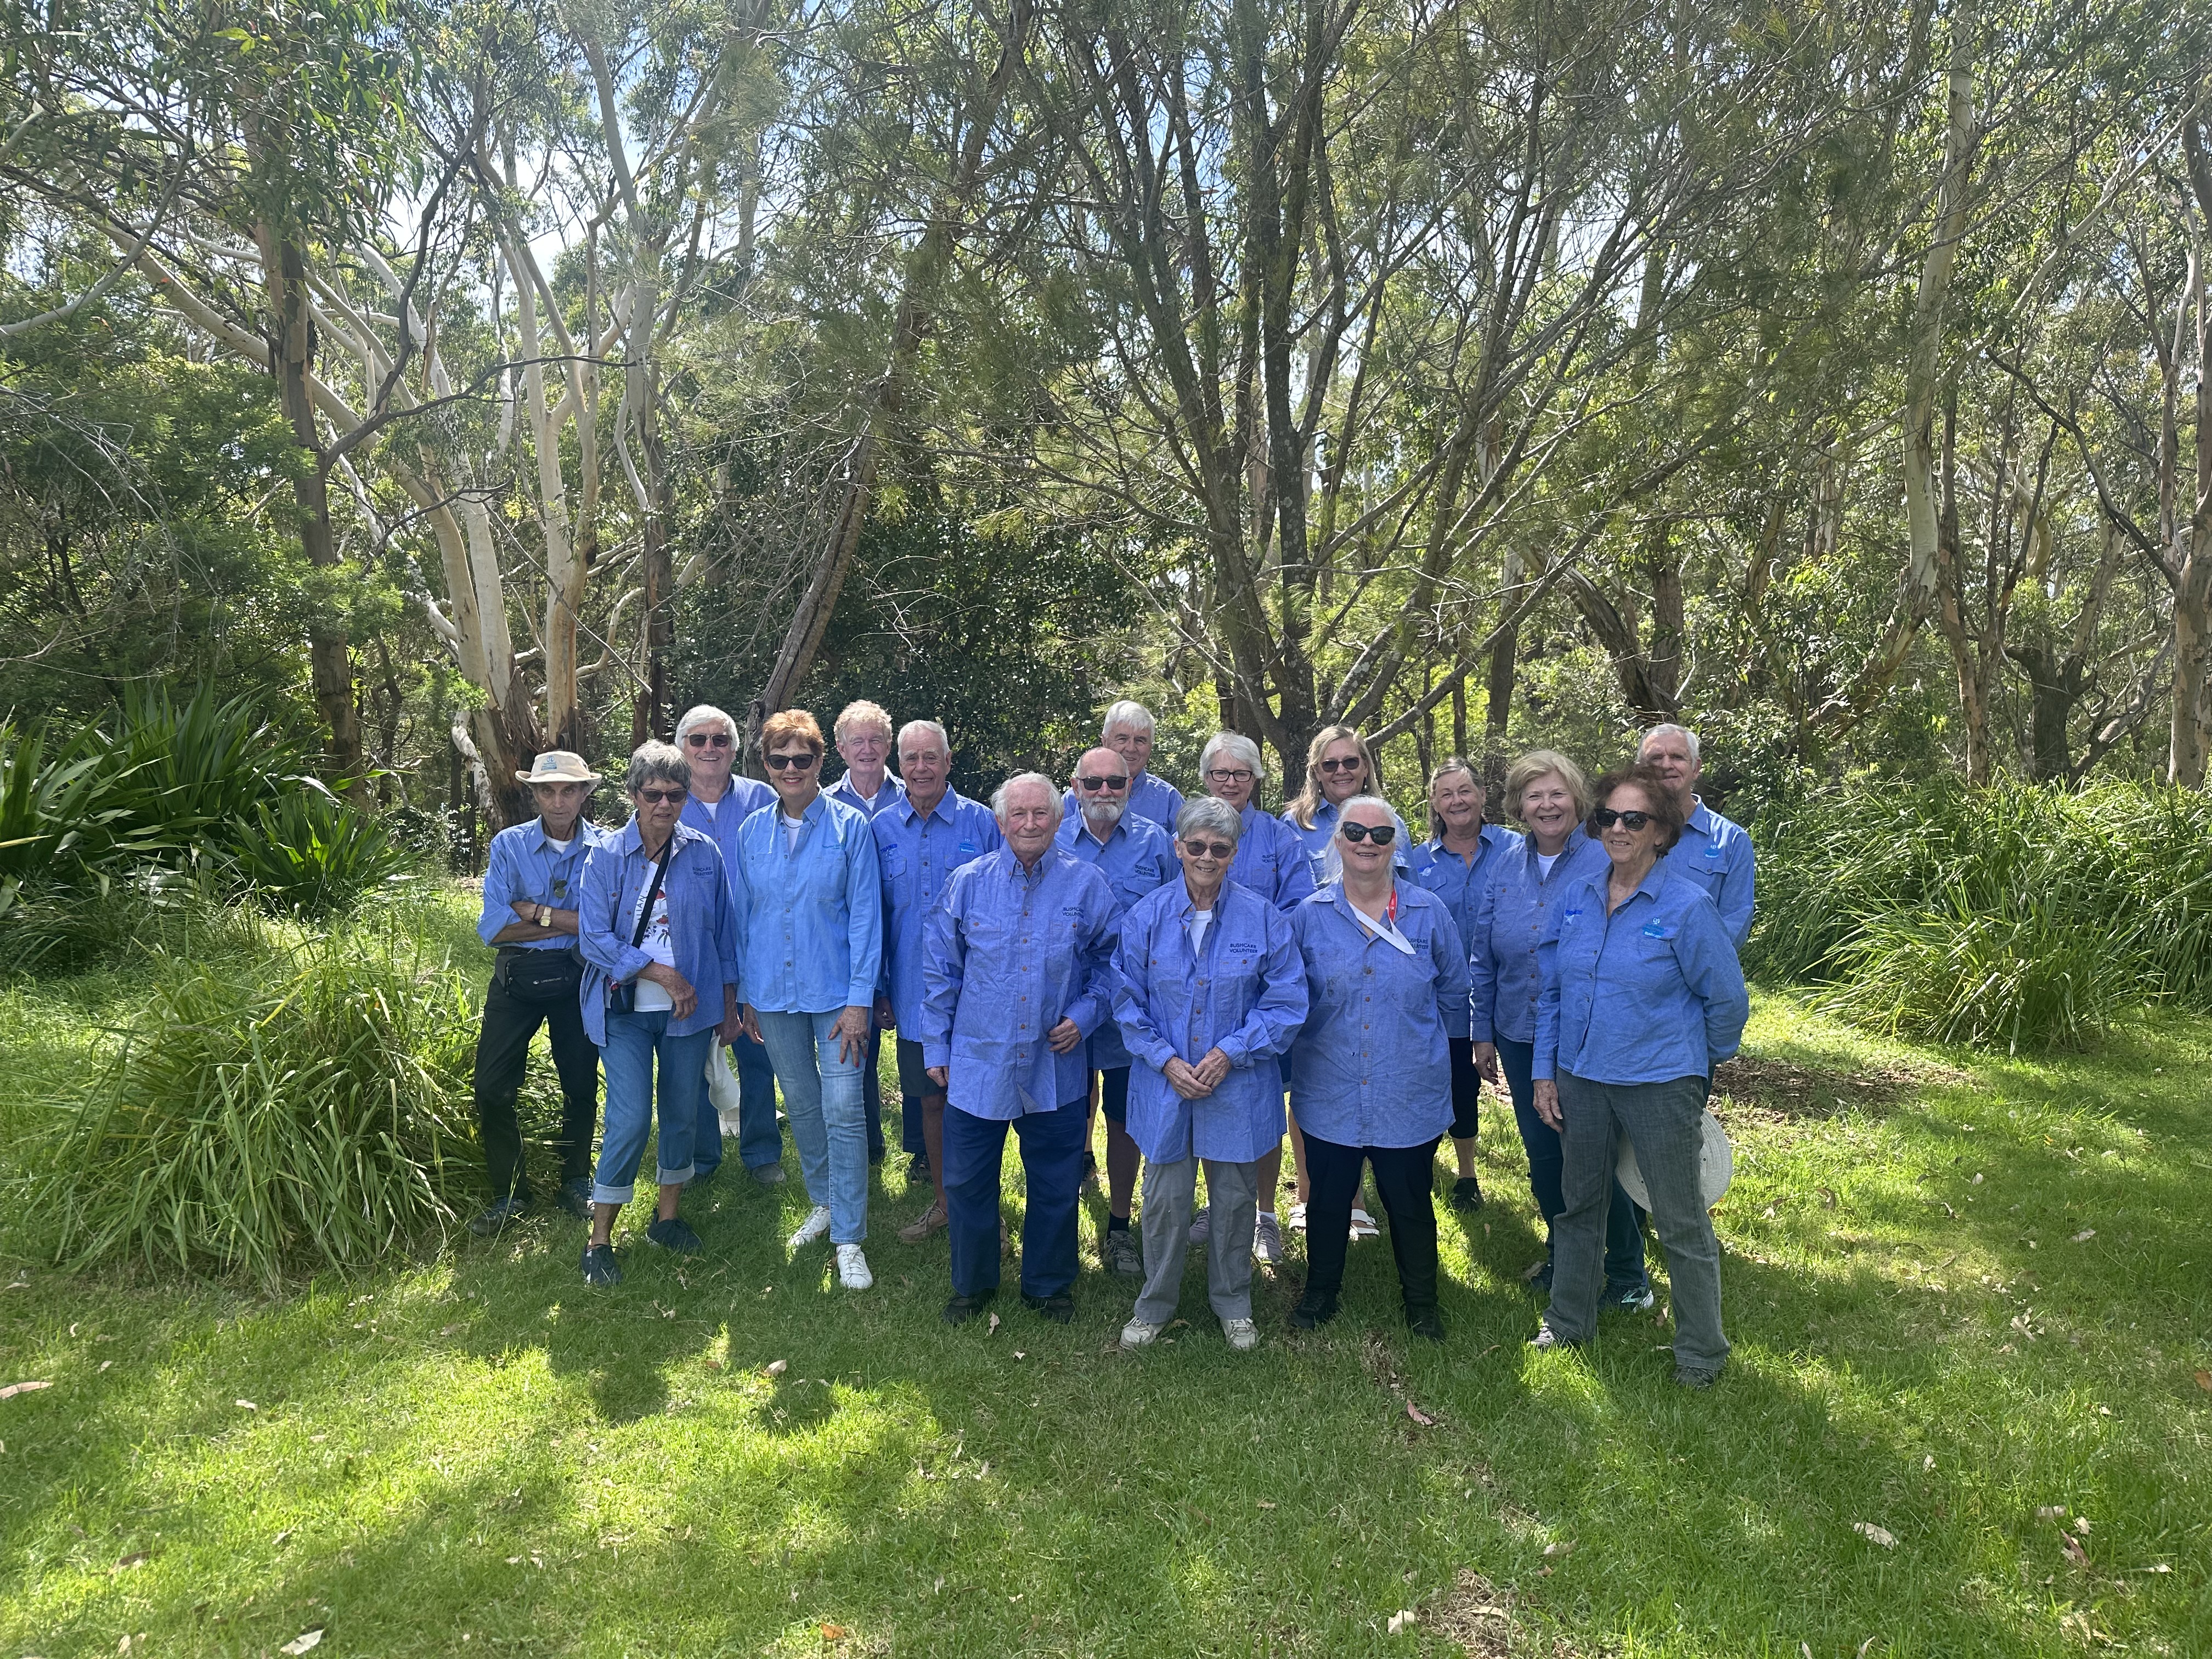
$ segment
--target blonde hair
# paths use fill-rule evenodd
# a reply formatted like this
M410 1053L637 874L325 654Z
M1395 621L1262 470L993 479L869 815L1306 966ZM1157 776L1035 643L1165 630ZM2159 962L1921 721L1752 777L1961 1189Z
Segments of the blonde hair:
M1463 757L1455 756L1448 758L1437 766L1428 781L1427 795L1430 803L1428 815L1431 841L1441 842L1447 830L1443 821L1433 805L1434 791L1437 783L1455 773L1466 775L1475 787L1479 796L1486 798L1486 788L1481 778Z
M1354 726L1334 723L1317 731L1309 745L1304 781L1297 794L1288 804L1287 815L1300 830L1311 830L1315 813L1322 803L1320 762L1328 747L1346 739L1356 744L1365 763L1366 775L1360 793L1379 796L1382 787L1378 764L1370 745Z
M889 713L872 701L857 700L848 704L837 716L833 726L833 736L841 742L850 728L864 726L879 727L887 741L891 739L895 728Z
M1585 774L1571 759L1554 750L1539 750L1522 754L1508 766L1504 782L1504 808L1507 815L1520 821L1522 795L1528 787L1544 776L1557 775L1569 789L1577 820L1586 819L1595 805L1592 787Z

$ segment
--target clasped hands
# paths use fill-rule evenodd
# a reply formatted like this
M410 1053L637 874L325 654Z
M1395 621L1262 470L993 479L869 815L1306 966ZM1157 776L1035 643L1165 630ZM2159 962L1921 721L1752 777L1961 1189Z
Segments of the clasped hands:
M1163 1068L1163 1077L1182 1099L1195 1101L1208 1097L1220 1084L1231 1071L1231 1061L1218 1046L1209 1050L1194 1066L1178 1057L1170 1057Z

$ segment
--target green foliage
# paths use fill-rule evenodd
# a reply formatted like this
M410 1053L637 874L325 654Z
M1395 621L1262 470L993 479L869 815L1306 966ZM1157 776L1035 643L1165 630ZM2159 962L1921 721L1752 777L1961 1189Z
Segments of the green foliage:
M351 908L365 894L401 872L409 860L379 820L349 807L310 781L281 798L274 809L265 804L257 807L253 823L236 836L232 866L240 878L270 902L301 915L319 916Z
M1949 781L1913 791L1869 784L1841 786L1774 803L1760 821L1760 923L1751 951L1753 965L1774 975L1831 984L1826 1000L1838 1012L1881 1029L2021 1051L2081 1046L2125 1010L2154 1000L2200 1010L2212 1006L2212 803L2201 793L2117 782L2081 793L2014 782L1977 790Z

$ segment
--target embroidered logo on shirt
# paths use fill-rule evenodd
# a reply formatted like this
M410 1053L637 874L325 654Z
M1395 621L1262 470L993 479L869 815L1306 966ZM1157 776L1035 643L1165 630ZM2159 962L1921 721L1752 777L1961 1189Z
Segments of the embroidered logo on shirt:
M1710 860L1720 860L1723 856L1723 848L1718 842L1708 843L1704 856Z
M1656 921L1645 923L1641 931L1645 937L1658 939L1668 939L1676 937L1678 930L1675 927Z

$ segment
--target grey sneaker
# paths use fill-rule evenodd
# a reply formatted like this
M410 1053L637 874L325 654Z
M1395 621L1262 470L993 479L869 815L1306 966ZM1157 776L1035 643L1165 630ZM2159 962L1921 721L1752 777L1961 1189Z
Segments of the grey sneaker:
M1205 1244L1210 1237L1210 1206L1201 1206L1195 1212L1188 1228L1188 1242L1193 1244Z
M749 1167L748 1172L756 1182L763 1186L772 1186L783 1183L788 1178L782 1164L779 1162Z
M1101 1264L1109 1271L1124 1276L1142 1277L1144 1267L1140 1249L1133 1230L1126 1228L1109 1230L1100 1245Z
M1698 1390L1710 1389L1717 1383L1721 1375L1719 1368L1709 1369L1677 1364L1673 1379L1682 1387Z
M1526 1345L1532 1349L1541 1352L1565 1351L1582 1346L1561 1337L1548 1325L1540 1325L1539 1332Z
M1121 1331L1120 1346L1126 1349L1147 1346L1158 1338L1166 1328L1165 1323L1152 1323L1133 1317Z
M1255 1322L1249 1318L1221 1320L1221 1329L1231 1350L1240 1352L1249 1352L1257 1346L1260 1340L1258 1329Z
M1648 1280L1625 1286L1608 1285L1604 1291L1601 1305L1607 1308L1631 1313L1650 1311L1656 1304L1656 1296Z
M1278 1265L1284 1260L1280 1227L1276 1214L1267 1211L1261 1211L1257 1213L1253 1252L1255 1261L1266 1265Z

